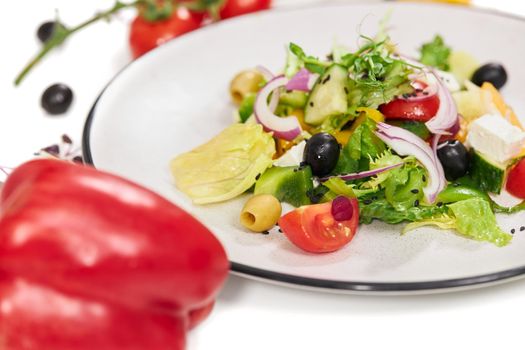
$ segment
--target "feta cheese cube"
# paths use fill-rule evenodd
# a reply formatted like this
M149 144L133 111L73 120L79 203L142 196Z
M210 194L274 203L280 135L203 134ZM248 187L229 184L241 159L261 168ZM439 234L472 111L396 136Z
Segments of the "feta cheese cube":
M279 158L274 161L274 166L286 167L289 166L299 166L303 160L303 156L304 150L306 143L306 141L301 141L300 143L292 147L285 153Z
M504 163L517 156L525 145L525 133L502 117L498 115L487 114L470 123L469 131L467 138L467 144L490 159L500 163Z

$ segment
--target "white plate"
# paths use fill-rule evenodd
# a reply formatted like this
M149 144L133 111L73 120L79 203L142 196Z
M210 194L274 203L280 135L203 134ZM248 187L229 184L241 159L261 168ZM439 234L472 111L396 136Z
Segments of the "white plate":
M519 18L460 7L398 3L365 5L335 4L290 10L270 11L223 22L189 34L151 52L127 67L109 84L96 103L88 119L84 134L84 157L98 168L125 176L165 196L197 217L214 232L224 245L230 257L233 271L253 277L300 286L344 291L407 292L426 292L486 284L519 276L525 272L525 232L519 232L519 227L525 224L525 214L497 218L505 231L518 228L512 244L503 248L466 239L449 232L423 228L404 236L400 235L401 227L377 223L361 227L353 242L338 252L322 255L307 254L295 247L276 231L266 235L249 234L239 225L238 216L246 197L221 204L195 207L173 184L167 166L173 157L206 141L231 123L233 109L228 94L229 81L238 70L261 64L278 71L284 62L284 46L291 41L298 43L309 53L321 56L329 51L334 40L354 46L359 33L374 35L378 21L392 8L391 35L403 53L414 55L421 44L440 32L452 47L470 52L483 62L494 60L504 62L510 77L504 93L517 112L525 113L523 94L525 45L525 21Z

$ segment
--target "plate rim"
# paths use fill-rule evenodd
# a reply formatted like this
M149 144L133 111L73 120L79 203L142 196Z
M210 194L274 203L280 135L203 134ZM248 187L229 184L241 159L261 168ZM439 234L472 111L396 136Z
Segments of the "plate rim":
M377 293L392 293L427 292L449 290L460 290L466 287L476 287L525 277L525 265L510 269L480 275L451 279L432 280L417 282L377 282L333 280L313 278L267 270L229 260L231 271L242 276L251 277L269 282L276 282L291 286L309 288L327 291ZM83 127L81 144L84 163L96 167L91 150L91 129L96 112L96 108L100 100L112 83L133 65L141 62L145 56L156 54L160 50L181 40L179 39L150 51L127 64L114 75L98 95L89 111ZM344 7L349 7L361 5L374 6L383 5L391 2L386 0L378 3L368 3L364 1L353 3L345 3L336 1L324 2L302 5L296 5L272 9L242 16L222 22L209 25L196 32L201 33L217 25L227 25L263 13L267 15L284 12L315 8ZM483 13L499 17L505 17L525 23L525 17L495 9L476 7L461 7L467 12L474 12ZM442 7L458 7L458 5L439 3L392 3L390 6ZM188 40L195 32L184 35L182 38Z

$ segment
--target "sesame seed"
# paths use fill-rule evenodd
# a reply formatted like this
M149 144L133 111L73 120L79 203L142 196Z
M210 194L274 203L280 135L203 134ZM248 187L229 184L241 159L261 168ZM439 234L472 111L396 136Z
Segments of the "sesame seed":
M344 91L347 95L349 92L349 91L347 87L344 87Z
M372 200L371 199L367 199L362 202L366 205L368 205L372 203Z
M255 180L258 180L261 176L260 172L255 178Z
M281 234L283 232L282 229L279 228L278 230Z
M269 231L263 231L262 234L267 235L269 234Z
M419 193L419 190L417 189L412 189L411 192L415 194Z
M514 234L515 233L515 229L513 229L515 228L511 229L511 233Z
M422 177L422 181L425 182L426 182L426 177L424 174Z
M443 202L438 202L437 205L437 207L442 207L443 206Z
M314 102L312 101L308 104L312 107L314 107Z
M414 206L417 207L418 207L420 203L419 204L419 200L415 200L414 202Z
M525 226L521 226L520 228L520 232L525 231Z

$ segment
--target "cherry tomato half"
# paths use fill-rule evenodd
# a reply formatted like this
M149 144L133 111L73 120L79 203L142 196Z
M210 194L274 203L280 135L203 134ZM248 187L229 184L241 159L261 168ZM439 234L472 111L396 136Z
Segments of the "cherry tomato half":
M439 97L435 94L427 97L423 96L423 92L415 92L417 98L397 98L390 102L379 107L380 112L384 115L386 119L405 119L426 122L436 115L440 104Z
M323 253L336 251L350 242L356 233L359 220L359 209L357 199L349 199L352 210L349 220L337 221L332 214L332 202L320 204L304 206L296 209L288 213L281 218L278 223L281 229L288 239L298 247L306 251L314 253Z
M219 13L221 19L229 18L245 14L262 10L269 9L271 5L271 0L226 0L224 4Z
M525 199L525 158L521 160L509 171L506 186L507 191L518 198Z
M200 13L194 13L183 7L178 7L168 19L156 21L149 21L145 19L139 14L133 21L130 28L129 43L134 58L138 57L158 46L176 37L196 29L200 27L203 19L204 15Z

